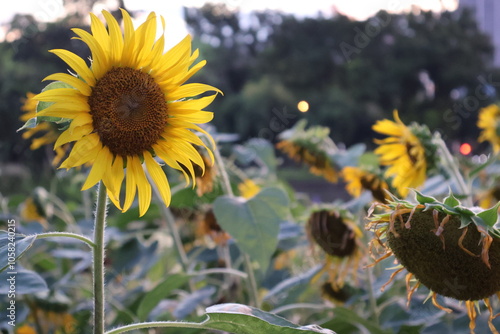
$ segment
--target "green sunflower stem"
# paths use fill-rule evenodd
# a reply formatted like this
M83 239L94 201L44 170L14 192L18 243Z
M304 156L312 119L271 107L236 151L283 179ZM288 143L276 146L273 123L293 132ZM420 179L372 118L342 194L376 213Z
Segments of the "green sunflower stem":
M260 308L258 293L258 288L256 279L254 271L252 266L250 257L240 249L243 256L244 263L245 269L248 275L248 280L247 278L249 292L252 303L255 307ZM234 197L228 174L223 160L217 145L216 144L213 150L218 170L222 180L222 185L226 194L231 197Z
M106 188L101 180L99 183L96 204L94 231L94 243L95 245L93 253L93 277L94 299L94 334L103 334L105 331L105 303L104 280L105 236L106 217L107 205L107 197Z
M445 142L444 142L439 134L436 134L434 141L438 147L438 151L442 160L443 167L447 170L449 174L454 180L460 192L465 196L466 196L464 205L468 206L473 206L470 187L468 187L466 182L458 167L458 164L450 152Z
M376 324L380 324L379 315L379 309L375 295L374 290L373 271L372 273L373 268L366 268L366 277L367 281L370 307L372 311L372 316L373 320Z

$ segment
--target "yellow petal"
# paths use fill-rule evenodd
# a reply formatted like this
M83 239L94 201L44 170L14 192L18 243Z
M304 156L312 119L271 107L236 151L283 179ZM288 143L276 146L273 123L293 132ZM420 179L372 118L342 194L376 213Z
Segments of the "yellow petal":
M136 190L137 187L135 174L132 171L132 159L131 157L127 157L127 167L125 179L126 179L126 186L125 191L126 191L124 204L122 209L122 213L128 210L133 202L134 198L135 198Z
M121 209L119 201L121 187L124 177L123 158L120 156L115 156L113 163L111 167L110 172L103 175L103 181L106 186L110 198L117 208Z
M153 144L153 148L156 154L168 165L173 168L182 172L185 178L186 185L190 183L190 179L195 177L194 172L193 166L189 161L187 158L187 165L184 165L190 174L189 176L185 169L181 167L177 161L171 156L172 152L171 153L168 144L164 141L162 141L158 144Z
M87 84L93 87L96 83L95 78L92 72L83 59L71 52L63 49L55 49L48 51L55 54L64 61L79 75L84 79Z
M141 162L137 156L128 157L128 166L130 170L126 172L134 174L135 180L137 185L139 201L139 212L140 216L143 216L149 208L151 200L151 186L145 175Z
M221 93L223 92L212 86L206 84L194 83L190 83L179 87L173 91L167 94L167 100L172 101L178 100L182 98L193 97L197 96L208 91L215 91Z
M111 153L108 148L104 146L99 152L96 157L92 167L88 176L81 190L86 190L98 183L102 179L105 173L109 173L111 168L111 164L113 157Z
M165 173L158 163L157 163L149 152L145 152L144 156L146 167L151 177L155 183L158 190L162 199L166 206L170 206L171 195L169 183Z
M115 18L107 11L103 10L102 12L107 22L109 33L110 38L113 42L110 47L111 47L111 57L113 64L119 61L123 51L123 38L121 30Z
M201 110L203 109L212 103L218 94L213 94L208 96L197 99L194 99L182 101L178 101L172 102L168 104L169 112L172 111L180 109L183 110Z
M103 23L101 22L97 16L92 13L90 13L91 19L91 30L92 34L100 45L101 45L105 53L108 53L109 50L110 40L108 33Z
M83 136L85 136L89 134L94 130L92 125L91 124L87 124L85 125L79 126L75 128L69 129L66 130L61 133L58 138L54 145L54 149L55 148L59 147L69 142L80 140Z
M87 97L81 95L79 91L75 89L71 88L59 88L55 89L52 89L44 91L36 95L34 99L38 101L51 102L58 101L62 99L67 99L76 100L80 103L87 101Z
M77 77L64 73L57 73L50 75L43 79L43 81L49 80L60 81L70 85L79 91L82 95L86 96L90 96L92 92L91 87L82 80Z
M100 150L102 146L99 137L95 132L84 137L75 143L68 158L61 164L60 168L70 168L79 166L85 163L93 161Z

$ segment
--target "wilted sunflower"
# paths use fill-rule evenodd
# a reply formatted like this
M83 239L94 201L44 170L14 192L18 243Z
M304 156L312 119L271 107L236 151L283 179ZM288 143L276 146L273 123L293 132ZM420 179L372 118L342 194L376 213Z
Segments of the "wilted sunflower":
M435 306L447 312L453 311L438 304L437 295L453 298L464 302L470 319L470 332L474 333L476 314L476 304L482 299L490 312L489 327L493 333L498 333L491 321L496 317L493 313L489 297L495 294L500 297L500 246L499 231L493 227L497 220L498 205L488 210L473 211L465 207L451 194L441 202L432 197L426 196L416 192L417 205L395 198L387 204L374 204L369 212L367 228L376 234L371 243L371 251L376 246L383 246L385 254L374 262L376 263L393 255L401 265L393 274L384 287L391 282L398 273L405 269L409 272L406 276L408 304L417 287L422 284L431 290L432 301ZM385 213L373 214L375 208L385 209ZM412 278L418 282L411 288Z
M355 281L363 252L361 243L362 233L353 220L347 211L334 209L320 209L312 212L308 220L307 226L308 234L313 241L326 253L326 261L324 270L328 270L329 281L333 289L338 292L343 286L346 278L350 273L353 280Z
M191 40L189 35L169 51L163 54L165 41L163 35L155 41L158 17L152 12L143 24L135 30L128 12L122 10L124 30L123 36L116 19L107 11L102 12L107 22L108 29L95 15L91 14L91 33L76 28L72 30L88 45L92 54L91 68L87 66L84 60L70 51L60 49L50 50L68 64L77 75L59 73L50 75L44 80L60 80L69 87L46 90L35 97L37 101L54 103L38 113L38 117L58 117L72 120L69 128L60 135L55 146L76 141L68 158L62 163L61 168L70 168L92 162L92 168L82 189L88 189L102 180L113 203L124 211L129 209L138 191L140 216L147 212L151 199L151 186L143 169L143 163L157 187L165 204L169 206L171 195L168 181L155 156L171 167L183 172L187 181L194 179L193 162L204 169L205 163L192 144L207 148L212 161L212 153L192 130L202 132L213 141L211 137L195 123L205 123L213 119L213 114L202 110L214 100L216 94L195 99L193 98L208 91L221 91L208 85L196 83L183 84L206 64L204 60L192 66L198 55L198 50L191 52ZM126 181L125 199L122 207L120 203L120 190L124 177ZM182 166L187 167L189 173L184 172ZM165 29L164 19L159 17Z
M214 187L214 180L217 173L216 169L211 163L210 157L199 149L197 150L205 164L204 166L200 166L197 164L193 164L195 178L196 182L196 192L199 197L203 196L204 194L212 192ZM190 171L186 168L184 168L185 173L186 172Z
M477 126L482 130L478 139L481 142L485 141L489 141L493 148L494 152L500 152L500 110L499 105L493 104L489 106L480 110L479 115Z
M383 139L375 139L375 143L380 145L374 152L379 155L381 164L389 167L385 173L385 177L393 177L392 182L392 186L397 189L398 193L405 198L408 193L408 189L420 186L425 182L428 169L433 169L436 156L436 147L432 142L432 137L428 128L414 123L408 127L400 120L396 109L393 114L396 122L386 119L377 121L372 130L390 137Z
M293 160L303 163L310 167L310 172L316 175L324 177L327 180L334 183L338 181L338 169L331 157L337 150L335 143L329 138L329 129L325 127L317 126L305 130L306 124L305 120L299 122L291 129L287 130L280 134L280 142L276 143L276 147L285 153Z
M25 130L22 135L22 139L31 139L30 149L35 150L43 146L55 143L61 132L55 124L51 123L39 123L33 127ZM32 98L36 95L34 93L28 92L22 102L21 110L24 112L19 118L21 121L26 122L36 116L37 101ZM69 147L69 143L61 147L57 147L55 150L56 154L52 162L54 166L58 165L64 157Z
M198 217L196 233L198 237L203 237L208 236L218 245L222 244L226 244L229 239L231 238L229 234L222 229L218 223L214 213L212 209L209 209Z
M384 202L389 198L385 190L388 190L388 186L386 182L380 176L375 173L370 172L358 167L353 167L349 166L343 168L341 172L342 177L346 182L346 189L349 194L354 197L359 197L362 191L366 190L370 191L374 199L380 202Z

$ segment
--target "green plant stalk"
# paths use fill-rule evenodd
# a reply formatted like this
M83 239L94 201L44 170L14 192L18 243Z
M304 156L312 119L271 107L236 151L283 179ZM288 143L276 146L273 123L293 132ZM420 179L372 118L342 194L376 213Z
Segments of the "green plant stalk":
M94 299L94 334L103 334L105 331L105 302L104 279L105 240L104 242L105 233L107 204L107 197L106 188L100 180L98 187L96 206L94 230L94 243L95 245L93 253L93 277Z
M93 241L86 237L82 235L74 233L68 232L47 232L45 233L36 234L36 239L50 238L55 237L61 237L72 238L85 242L93 250L96 246Z
M471 191L464 179L463 175L459 172L458 166L455 160L451 154L446 144L438 134L433 141L438 145L438 149L441 153L441 158L443 162L443 165L449 173L451 177L455 180L460 192L466 196L465 205L472 206Z
M175 223L175 218L170 209L164 205L160 205L162 215L167 224L174 243L175 248L176 248L180 263L184 272L187 273L189 269L189 260L184 248L179 232ZM147 174L149 180L152 185L153 192L156 198L161 202L161 197L159 192L157 188L152 181L150 176L151 175ZM190 291L195 291L194 286L191 280L189 280L189 287Z
M248 275L248 280L249 291L254 307L260 308L258 293L258 288L253 268L252 269L251 259L246 253L242 252L244 261L245 269ZM214 148L215 163L217 164L218 170L222 180L222 185L226 194L231 197L234 197L234 193L233 193L229 179L222 157L219 150L216 145Z
M368 288L368 292L370 307L373 313L373 320L376 324L380 324L379 314L379 310L373 287L373 279L372 268L370 267L365 269L366 271L366 275Z

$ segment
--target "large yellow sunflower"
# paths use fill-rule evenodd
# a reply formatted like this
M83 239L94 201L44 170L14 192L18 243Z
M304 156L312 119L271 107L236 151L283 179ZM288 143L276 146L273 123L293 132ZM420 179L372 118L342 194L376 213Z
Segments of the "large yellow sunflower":
M500 152L500 109L498 105L493 104L489 106L480 110L479 117L477 125L482 131L478 139L481 142L485 141L489 141L493 148L494 152Z
M196 83L184 83L206 64L205 60L191 66L198 56L198 50L191 52L191 40L189 35L169 51L164 54L164 35L156 40L157 21L159 17L165 29L164 19L151 13L143 24L135 30L128 12L122 10L124 31L123 35L115 18L107 11L102 12L107 22L108 29L95 15L91 14L91 33L77 28L73 29L78 38L88 45L92 55L90 68L82 58L69 51L61 49L51 50L71 67L75 75L60 73L50 75L44 80L58 80L72 86L44 91L36 96L35 100L54 103L45 109L38 112L37 116L59 117L72 120L69 128L63 132L55 143L56 147L75 141L74 146L69 156L59 167L67 169L91 162L92 167L82 190L88 189L102 180L113 203L124 211L128 211L138 191L139 212L141 216L147 211L151 200L151 187L147 174L157 186L165 205L169 205L171 195L168 181L155 156L171 167L183 172L187 182L194 177L193 163L204 168L205 163L192 144L206 148L213 162L212 152L192 130L204 133L213 142L213 138L196 124L209 122L213 117L213 113L201 110L212 102L217 94L193 99L209 91L221 92L212 86ZM120 198L120 191L124 178L126 182L123 206Z
M372 130L390 137L383 139L375 139L375 142L380 145L374 152L379 155L381 164L389 166L385 173L385 177L393 177L392 185L404 198L408 193L408 189L422 185L425 181L427 168L425 147L415 133L400 120L396 109L394 115L395 122L387 119L377 121Z

